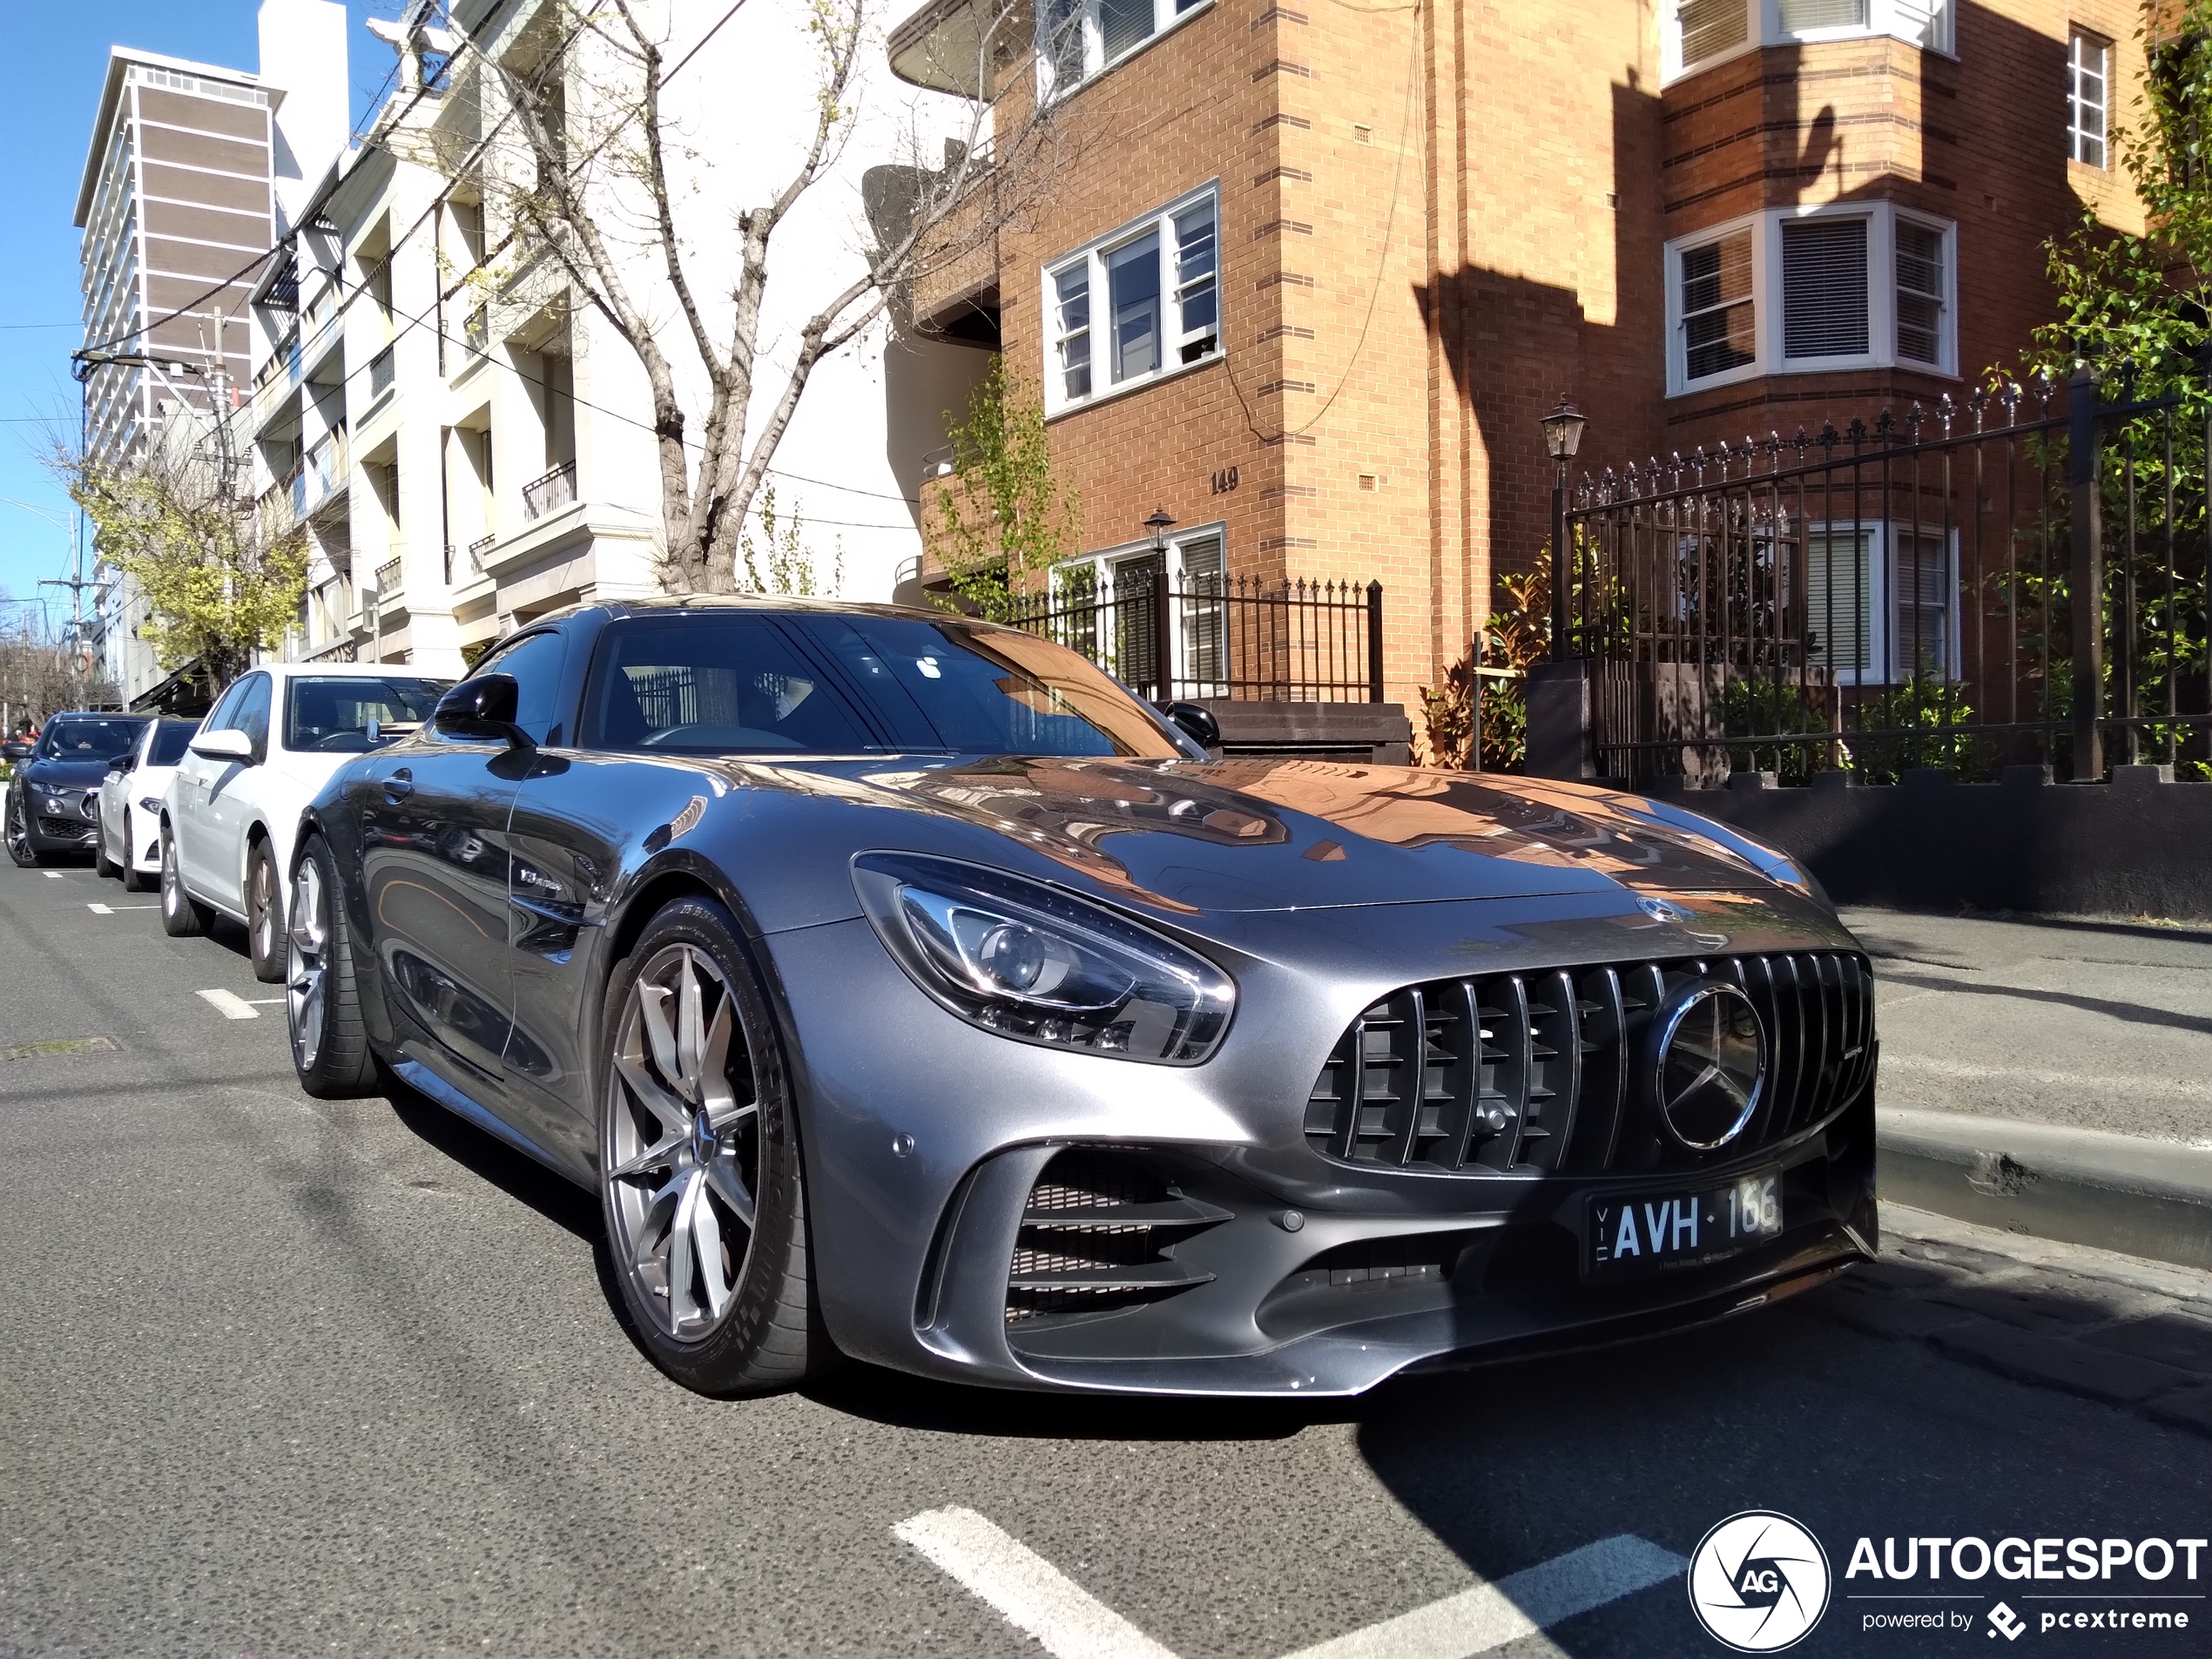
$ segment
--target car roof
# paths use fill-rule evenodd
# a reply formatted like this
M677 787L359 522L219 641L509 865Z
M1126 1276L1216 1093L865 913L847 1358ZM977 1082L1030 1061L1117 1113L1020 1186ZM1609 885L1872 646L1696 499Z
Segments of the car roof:
M451 677L430 673L411 664L341 663L276 662L255 664L249 671L266 671L277 678L314 677L439 679Z
M559 621L589 609L603 608L614 617L671 612L730 610L826 615L864 615L934 622L963 621L982 626L996 626L977 617L934 608L852 600L839 597L746 594L644 596L571 606L532 620L531 625Z

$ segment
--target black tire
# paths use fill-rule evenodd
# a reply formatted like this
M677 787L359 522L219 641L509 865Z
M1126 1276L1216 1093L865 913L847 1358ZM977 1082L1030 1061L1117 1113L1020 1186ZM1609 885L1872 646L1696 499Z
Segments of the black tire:
M379 1077L361 1014L358 979L354 974L335 857L319 833L308 836L293 866L290 912L283 934L287 1016L295 1069L303 1090L318 1098L341 1098L372 1091Z
M192 937L206 934L212 924L212 909L191 898L182 883L173 833L165 822L161 830L162 865L160 877L160 911L165 933L171 937Z
M136 867L136 833L131 812L126 807L124 817L124 839L125 856L121 874L125 893L142 893L149 890L156 884Z
M655 915L629 956L613 969L604 1000L597 1069L599 1186L613 1274L640 1345L671 1378L701 1393L727 1397L786 1389L826 1369L837 1359L815 1309L809 1274L808 1228L796 1110L773 1020L738 927L725 908L704 896L677 899ZM648 1033L633 1021L640 978L673 961L697 976L710 1053L725 1005L733 1011L719 1088L662 1090L657 1112L629 1080L644 1064L649 1084L664 1077ZM727 1303L684 1331L679 1302L697 1306L706 1286L696 1229L688 1232L684 1256L699 1275L685 1274L682 1294L652 1285L653 1210L643 1195L697 1175L696 1201L720 1244L715 1271ZM699 1161L698 1133L674 1133L659 1113L709 1097L718 1092L727 1099L729 1130L705 1143L718 1149L714 1169ZM741 1262L733 1261L730 1227L737 1214L725 1200L732 1170L740 1192L749 1177L753 1213ZM662 1281L674 1280L674 1219L663 1231ZM680 1197L663 1207L679 1218L689 1198ZM633 1173L620 1174L626 1156Z
M108 855L104 812L96 821L94 848L95 857L94 865L96 876L104 879L119 873L117 867Z
M266 841L255 842L248 856L246 887L249 954L255 979L262 983L278 983L286 981L287 918L282 915L273 860Z
M31 846L21 785L11 785L7 792L5 806L4 841L10 859L19 867L36 867L44 862L44 857Z

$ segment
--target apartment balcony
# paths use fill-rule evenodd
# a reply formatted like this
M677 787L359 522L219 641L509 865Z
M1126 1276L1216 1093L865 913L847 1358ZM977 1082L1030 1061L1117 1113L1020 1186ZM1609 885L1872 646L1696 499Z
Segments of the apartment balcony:
M377 567L374 578L374 589L380 606L392 604L403 599L402 574L404 563L401 557L395 556Z
M524 521L535 521L577 501L577 462L571 458L524 485L522 493Z
M395 347L388 345L370 361L368 374L369 397L373 402L380 400L391 391L395 380Z

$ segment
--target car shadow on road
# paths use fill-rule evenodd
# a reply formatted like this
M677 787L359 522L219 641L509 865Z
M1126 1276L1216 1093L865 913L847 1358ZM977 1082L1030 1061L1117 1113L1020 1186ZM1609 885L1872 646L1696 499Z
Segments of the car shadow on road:
M522 1203L577 1238L597 1244L603 1231L598 1208L590 1194L388 1075L382 1081L381 1089L400 1123L437 1152Z
M2212 1018L2185 1015L2136 1001L2124 1001L2016 986L1936 979L1926 975L1890 971L1881 975L1885 982L1958 995L2001 997L2070 1008L2131 1023L2161 1026L2202 1035L2212 1035Z
M1180 1399L1033 1393L943 1382L850 1360L800 1392L818 1405L887 1426L1000 1438L1132 1441L1264 1440L1289 1439L1312 1425L1356 1420L1364 1408L1361 1399L1258 1400L1245 1399Z

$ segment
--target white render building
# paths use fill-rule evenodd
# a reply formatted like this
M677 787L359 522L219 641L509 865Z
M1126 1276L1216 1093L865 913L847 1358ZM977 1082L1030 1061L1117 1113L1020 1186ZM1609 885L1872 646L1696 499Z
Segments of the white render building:
M317 183L314 212L255 290L251 432L264 489L309 526L314 549L290 656L407 663L429 674L457 674L487 644L530 618L569 604L658 591L659 483L646 379L633 350L574 289L556 258L509 235L488 168L519 165L515 145L499 143L496 85L476 54L513 62L543 50L553 0L455 0L450 16L465 37L428 26L421 5L379 30L401 54L394 91L362 139ZM818 367L771 475L779 519L796 512L819 580L856 597L882 597L921 549L915 505L926 453L944 442L941 428L899 431L887 425L885 378L944 386L945 408L959 408L977 354L938 343L874 341ZM697 150L730 156L691 181L728 206L690 205L698 224L725 219L774 186L745 165L753 150L773 152L779 125L804 119L805 64L766 61L807 47L794 12L739 15L703 47L671 91ZM768 303L796 307L860 270L861 158L855 153L778 235ZM690 52L726 6L664 0L671 59ZM672 318L675 307L656 255L639 253L632 290ZM785 348L772 313L763 355Z

